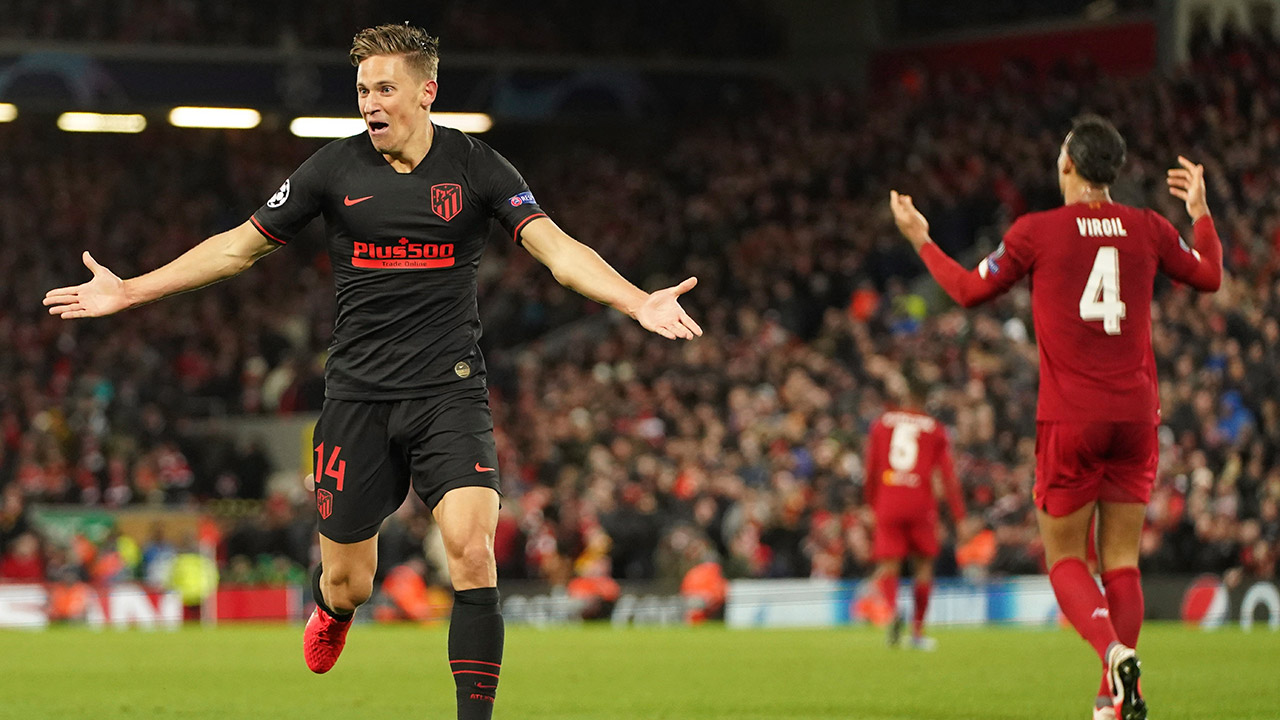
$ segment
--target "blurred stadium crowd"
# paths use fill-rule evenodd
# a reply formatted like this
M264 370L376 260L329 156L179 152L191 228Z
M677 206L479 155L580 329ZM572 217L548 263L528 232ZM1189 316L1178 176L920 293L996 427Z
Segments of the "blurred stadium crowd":
M0 28L0 38L140 44L213 45L268 48L281 45L346 49L351 43L352 29L409 18L443 38L445 52L492 52L495 47L508 52L591 56L606 55L760 58L778 56L787 43L783 26L766 3L749 0L651 0L645 3L584 3L577 0L527 0L517 5L493 0L439 0L429 3L402 0L354 0L318 10L312 2L292 0L267 4L245 0L211 3L176 0L124 0L108 3L85 1L48 3L31 0L0 0L0 11L7 20Z
M930 385L927 409L954 427L953 445L970 515L949 530L939 572L974 576L1039 572L1044 568L1031 505L1037 360L1025 286L981 311L959 311L920 277L922 267L895 231L885 206L889 187L910 191L931 220L934 239L972 266L1017 214L1059 204L1053 162L1070 117L1085 109L1112 117L1129 142L1130 160L1114 193L1120 201L1149 205L1188 231L1184 210L1164 190L1164 170L1180 152L1205 164L1229 273L1221 292L1208 298L1165 284L1158 288L1153 333L1163 397L1162 462L1141 548L1147 572L1233 572L1273 578L1280 546L1280 280L1280 48L1271 37L1232 34L1195 43L1192 64L1170 78L1107 79L1085 63L1065 64L1042 78L1012 64L998 80L911 72L886 84L868 101L838 90L775 91L754 110L678 132L662 153L626 158L589 143L542 155L504 146L553 218L647 288L695 274L701 281L684 304L707 331L702 341L665 343L561 288L529 256L497 238L481 268L481 303L505 496L496 549L502 576L566 583L573 576L678 579L692 566L715 558L730 577L863 576L871 571L869 514L860 502L862 444L869 424L887 405L907 370ZM322 362L332 320L332 292L318 229L227 284L102 321L66 323L47 318L38 303L45 290L86 276L76 253L82 246L124 277L163 263L211 232L240 223L316 145L265 131L230 134L150 130L143 139L43 138L36 129L0 125L0 274L0 487L0 576L51 575L55 557L75 567L75 556L33 536L27 503L192 506L221 498L262 498L270 469L260 449L192 432L193 417L317 410L323 398ZM311 559L312 510L276 497L209 530L229 572L252 582L259 556L304 565ZM430 521L414 500L383 528L383 568L432 558Z

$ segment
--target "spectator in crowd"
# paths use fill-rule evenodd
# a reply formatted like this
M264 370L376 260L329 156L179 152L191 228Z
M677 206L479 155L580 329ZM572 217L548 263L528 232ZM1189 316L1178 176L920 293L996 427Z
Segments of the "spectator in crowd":
M15 539L30 532L31 528L27 515L23 496L17 485L11 484L4 487L0 495L0 548L6 548Z
M8 549L0 558L0 580L19 582L40 582L45 579L44 564L40 554L40 543L35 535L29 532L18 536L9 543Z

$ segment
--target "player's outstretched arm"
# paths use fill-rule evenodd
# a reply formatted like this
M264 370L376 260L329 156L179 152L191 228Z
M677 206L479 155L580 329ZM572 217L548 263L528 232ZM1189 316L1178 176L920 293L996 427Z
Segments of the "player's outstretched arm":
M1220 288L1223 271L1221 242L1209 213L1203 166L1192 162L1183 156L1178 156L1179 167L1168 170L1167 180L1170 194L1184 201L1187 211L1193 222L1193 234L1195 246L1189 255L1174 250L1172 243L1162 260L1161 267L1169 275L1201 291L1212 292Z
M135 278L123 280L97 262L86 250L81 257L93 276L90 281L80 285L49 290L43 302L51 314L67 319L105 316L175 294L199 288L240 273L279 246L266 239L251 223L247 222L233 229L208 238L171 262L155 270Z
M980 304L1003 292L1007 287L992 281L985 275L977 271L967 271L946 254L932 242L928 232L928 221L914 205L911 196L890 191L890 207L896 224L900 232L912 245L924 262L929 272L944 290L960 305L967 308Z
M558 282L586 297L619 310L635 319L646 329L670 339L691 339L702 334L702 330L682 308L678 301L679 296L693 288L698 280L691 277L676 286L649 293L642 291L624 278L592 249L570 237L548 218L539 218L530 222L522 229L521 239L525 248L540 262L549 268Z

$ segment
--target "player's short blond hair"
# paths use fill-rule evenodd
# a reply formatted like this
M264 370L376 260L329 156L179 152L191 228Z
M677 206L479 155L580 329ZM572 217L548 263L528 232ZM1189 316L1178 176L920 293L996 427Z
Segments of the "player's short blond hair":
M363 60L374 56L397 55L404 57L411 70L424 79L436 80L438 65L438 38L430 36L424 29L407 24L386 24L361 30L354 36L349 58L353 66L358 66Z

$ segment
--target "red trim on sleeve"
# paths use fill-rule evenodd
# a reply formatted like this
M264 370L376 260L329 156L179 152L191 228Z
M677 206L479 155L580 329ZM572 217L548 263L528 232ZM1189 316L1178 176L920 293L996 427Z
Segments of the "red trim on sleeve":
M542 217L547 217L546 213L537 213L526 218L518 224L513 233L513 242L520 243L520 232L525 225L532 220Z
M255 218L257 217L251 215L251 221L263 235L274 241L283 245L287 244L287 242L276 237L266 230L260 222Z

